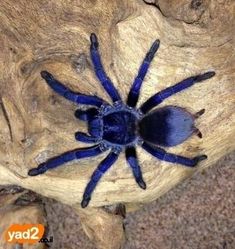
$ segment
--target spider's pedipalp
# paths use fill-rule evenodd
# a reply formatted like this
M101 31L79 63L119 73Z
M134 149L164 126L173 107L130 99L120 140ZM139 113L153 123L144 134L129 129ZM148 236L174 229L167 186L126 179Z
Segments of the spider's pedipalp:
M192 86L196 83L206 80L214 76L216 72L210 71L203 74L190 77L185 79L178 83L159 92L155 94L151 97L145 102L144 102L140 108L140 109L142 113L146 113L167 98L179 92L183 91L183 90Z
M119 155L113 152L110 152L107 157L103 160L101 162L94 172L93 173L89 182L86 187L83 195L83 199L81 203L82 208L84 208L88 205L91 198L91 196L97 184L101 178L104 173L112 166L117 159Z
M166 161L168 162L180 164L188 167L192 167L196 166L199 162L206 159L208 157L205 155L200 155L193 158L192 159L178 155L172 154L173 153L168 153L163 149L155 146L153 147L148 144L145 141L142 145L143 150L144 149L149 153L160 160Z
M95 118L95 116L97 116L99 112L97 108L90 108L86 110L83 110L77 109L74 114L76 118L77 118L83 121L89 121Z
M128 163L132 170L134 178L135 178L136 182L142 189L146 189L146 184L144 180L143 179L141 169L139 165L137 157L135 148L133 147L128 147L125 152L126 156L126 159Z
M104 100L96 96L92 96L74 92L74 91L65 86L60 82L56 79L55 79L53 75L46 71L42 71L41 74L42 77L47 83L56 93L69 100L78 104L92 105L95 106L99 107L104 104Z
M95 137L99 139L100 137L100 140L103 136L103 120L99 118L95 118L88 121L88 130L89 134L93 137Z
M90 49L91 58L94 66L95 73L96 75L103 87L109 95L111 98L113 102L120 101L121 101L121 98L117 90L111 81L107 76L105 72L103 67L98 49L98 40L95 34L93 32L90 37L91 44Z
M150 49L146 55L140 67L137 75L131 87L130 91L128 95L127 101L127 105L131 107L135 107L138 101L139 96L141 87L144 79L146 75L151 62L160 45L160 41L158 40L156 40L152 45Z
M34 176L45 173L47 170L55 168L63 164L73 160L78 159L89 157L96 156L102 153L103 152L98 145L90 147L75 149L76 150L66 152L56 157L52 158L45 162L41 164L36 168L33 168L28 171L28 175L30 176Z
M98 139L96 137L90 136L85 133L81 132L80 133L79 131L75 133L75 139L78 141L86 143L96 143Z

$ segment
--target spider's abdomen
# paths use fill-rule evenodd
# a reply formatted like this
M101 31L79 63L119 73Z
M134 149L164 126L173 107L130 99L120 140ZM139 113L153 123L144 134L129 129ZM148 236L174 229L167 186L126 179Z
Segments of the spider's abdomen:
M149 142L157 145L166 146L173 146L177 145L181 143L191 136L194 131L194 117L188 112L184 109L179 107L173 106L167 106L162 108L155 110L144 117L139 123L139 132L142 139Z
M103 139L104 139L109 142L114 144L125 145L130 143L135 140L136 136L136 118L131 112L123 111L119 111L117 112L111 113L103 117Z

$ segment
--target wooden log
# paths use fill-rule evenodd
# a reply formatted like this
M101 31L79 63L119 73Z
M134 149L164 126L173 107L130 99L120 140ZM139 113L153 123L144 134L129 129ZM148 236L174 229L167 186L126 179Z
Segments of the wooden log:
M46 85L40 76L40 70L47 70L74 90L87 94L95 94L109 101L93 72L89 55L89 34L95 32L99 38L104 67L125 100L142 60L153 41L157 38L161 40L160 49L153 61L143 86L139 103L144 101L153 94L187 77L211 70L216 71L216 76L166 100L161 106L170 104L184 107L193 113L205 107L206 113L196 122L203 135L203 139L193 136L181 145L169 149L169 151L190 157L204 153L208 155L208 159L194 169L184 167L157 160L138 147L139 160L147 186L147 190L139 189L135 181L122 153L119 158L118 162L107 172L98 185L92 197L89 207L98 207L120 203L124 203L129 211L137 208L159 197L184 179L191 176L194 172L207 168L235 148L235 86L234 82L235 76L234 42L235 24L235 1L205 1L200 3L176 0L172 1L149 1L99 0L79 1L53 0L46 3L42 1L10 0L1 3L0 18L0 40L0 158L0 185L15 184L70 205L80 204L84 189L93 171L105 155L74 162L36 177L28 177L27 173L30 168L36 167L39 163L64 152L85 145L75 141L74 134L77 130L86 131L86 125L73 117L76 106L57 95Z
M4 193L0 187L0 244L0 248L9 249L15 248L18 249L24 248L26 249L30 248L35 249L43 249L47 248L47 245L43 243L33 243L35 244L24 243L23 245L20 243L15 243L6 241L5 234L8 230L13 224L19 225L30 224L41 224L46 226L46 222L44 210L42 205L34 198L32 194L31 194L26 190L18 192L18 191L14 192Z
M125 217L125 206L121 205L113 205L111 209L107 210L100 208L90 208L82 209L76 205L73 207L78 214L80 218L83 229L89 238L95 245L97 249L119 249L123 248L125 241L125 233L124 229L123 220Z

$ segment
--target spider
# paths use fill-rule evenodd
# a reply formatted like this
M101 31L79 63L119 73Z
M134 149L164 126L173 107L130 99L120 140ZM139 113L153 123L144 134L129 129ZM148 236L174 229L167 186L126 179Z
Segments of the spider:
M183 108L178 106L171 105L152 110L156 106L162 102L167 98L185 89L214 76L215 72L211 71L184 79L184 80L153 95L138 108L136 108L142 84L151 62L158 49L160 44L160 40L155 40L145 57L134 80L127 98L126 105L122 100L120 94L104 71L101 60L98 48L98 38L93 32L90 37L90 53L94 68L95 73L101 84L113 101L112 105L97 96L86 95L78 92L73 91L58 81L53 75L46 71L41 71L41 76L56 93L77 104L89 105L90 107L85 110L77 109L75 112L75 117L83 121L87 122L89 135L78 131L75 134L75 139L82 142L96 144L89 147L76 149L72 151L69 151L48 160L37 167L29 170L28 175L35 176L73 160L97 156L105 151L109 150L109 153L105 159L101 161L91 176L90 180L85 189L81 205L83 209L89 204L93 191L103 175L115 162L120 154L124 149L127 162L131 169L136 182L142 190L147 188L139 165L135 147L139 145L145 150L153 156L161 160L176 164L180 164L189 167L194 167L201 161L208 157L205 155L200 155L190 158L166 152L163 147L175 146L182 143L193 134L197 135L201 138L202 134L194 125L195 120L205 112L204 108L193 115Z

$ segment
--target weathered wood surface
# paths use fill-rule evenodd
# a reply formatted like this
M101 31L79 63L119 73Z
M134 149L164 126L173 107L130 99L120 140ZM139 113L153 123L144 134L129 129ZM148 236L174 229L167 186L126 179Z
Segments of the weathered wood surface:
M12 224L17 224L21 224L19 225L28 224L42 224L46 227L47 223L44 210L42 203L38 202L37 198L26 190L18 192L18 191L14 192L14 188L8 188L11 190L8 192L3 190L0 185L0 248L7 249L15 249L20 248L29 249L44 249L49 248L43 243L37 243L31 244L25 243L22 248L22 244L10 242L10 243L5 240L5 234Z
M108 211L101 208L90 208L82 209L76 205L73 207L78 214L84 231L89 238L95 245L97 249L120 249L124 247L126 237L124 229L123 220L125 216L125 208L123 211L123 205L119 204L121 205L113 206L112 205L112 209Z
M0 14L0 106L0 185L15 184L71 205L79 204L85 187L94 169L106 154L92 159L77 161L36 177L27 177L28 170L46 159L72 149L86 145L75 141L73 132L86 130L86 125L73 117L76 106L57 95L44 83L39 74L41 70L47 70L73 89L88 94L95 94L108 99L93 72L89 55L89 34L94 31L100 39L100 49L106 70L125 100L132 81L145 54L153 41L158 37L161 41L160 49L152 64L143 86L139 104L158 91L186 77L213 69L217 74L214 78L176 95L165 101L162 105L171 104L183 106L193 113L204 107L207 112L198 120L197 125L203 134L203 139L194 136L184 143L168 150L190 157L203 153L208 154L208 159L194 170L160 161L154 158L141 149L137 150L147 187L145 191L138 188L122 153L117 162L102 179L93 195L89 206L96 207L118 203L126 203L128 210L144 203L152 201L198 170L204 169L235 148L235 60L234 56L235 10L235 1L229 1L191 1L158 1L158 9L154 4L150 5L142 1L110 1L106 0L72 1L61 0L43 1L8 0L1 3Z

